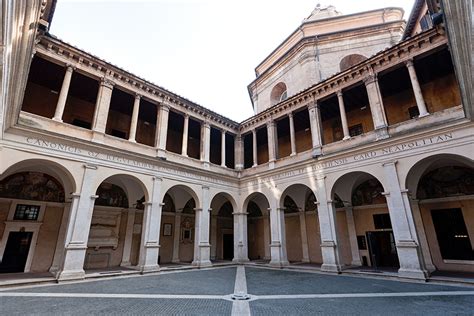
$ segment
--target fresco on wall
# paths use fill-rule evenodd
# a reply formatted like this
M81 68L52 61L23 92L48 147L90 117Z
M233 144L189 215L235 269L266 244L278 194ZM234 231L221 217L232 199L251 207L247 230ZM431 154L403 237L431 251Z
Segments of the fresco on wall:
M461 167L452 166L448 167L444 167L433 170L423 176L419 183L417 191L417 199L428 199L464 195L474 195L474 170L469 168Z
M385 191L382 186L378 180L374 179L370 179L357 186L352 195L352 205L355 206L367 205L380 204L385 204L387 199L381 194Z
M122 188L116 185L109 183L104 182L98 187L96 194L98 197L95 202L95 205L104 206L125 208L129 207L128 199L126 194Z
M56 179L46 174L38 172L20 172L22 173L17 173L10 176L0 182L0 197L29 200L55 202L65 202L65 195L63 187Z

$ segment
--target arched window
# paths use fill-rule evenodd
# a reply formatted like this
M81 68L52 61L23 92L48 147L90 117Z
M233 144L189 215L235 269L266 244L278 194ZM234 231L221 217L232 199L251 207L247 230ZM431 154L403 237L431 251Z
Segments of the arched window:
M359 54L351 54L342 58L340 62L340 71L343 71L350 68L355 65L367 59L368 58L364 56Z
M285 100L288 97L287 92L287 88L285 83L281 82L279 83L273 87L271 94L271 105L274 105L280 102Z

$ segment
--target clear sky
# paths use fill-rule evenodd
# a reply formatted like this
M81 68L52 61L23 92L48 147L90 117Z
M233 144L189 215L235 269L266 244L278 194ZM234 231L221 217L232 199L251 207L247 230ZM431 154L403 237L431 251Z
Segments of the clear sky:
M407 19L414 0L379 0L375 1L357 0L246 0L233 1L219 0L58 0L50 32L65 41L147 80L225 116L239 122L251 116L253 111L246 86L255 79L254 69L266 56L301 24L302 20L308 16L317 4L326 5L332 4L340 11L345 14L391 6L403 7Z

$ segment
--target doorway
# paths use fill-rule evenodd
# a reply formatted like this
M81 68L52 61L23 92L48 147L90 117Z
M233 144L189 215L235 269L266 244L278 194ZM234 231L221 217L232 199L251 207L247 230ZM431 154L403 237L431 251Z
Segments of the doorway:
M454 208L452 209L447 209L431 210L432 217L441 254L443 259L448 260L474 260L474 255L462 212L461 208Z
M382 267L399 268L399 264L397 252L395 242L394 236L392 231L373 231L371 232L367 232L367 238L370 257L372 263L372 267L376 268L378 267Z
M233 250L234 246L233 239L233 234L224 234L223 237L223 259L226 260L232 260L234 256Z
M0 267L0 273L5 273L24 272L25 267L28 256L29 251L31 242L33 236L33 232L10 232L5 249Z

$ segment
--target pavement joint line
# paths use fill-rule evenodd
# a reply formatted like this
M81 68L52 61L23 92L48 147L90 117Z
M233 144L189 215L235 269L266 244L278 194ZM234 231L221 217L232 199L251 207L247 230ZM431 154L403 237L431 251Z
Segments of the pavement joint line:
M33 297L56 298L104 298L127 299L196 299L215 300L220 299L229 301L229 295L203 295L181 294L130 294L92 293L47 293L17 292L5 292L0 294L0 297ZM252 295L250 301L259 300L290 299L316 299L339 298L366 298L389 297L418 297L441 296L474 296L474 291L434 291L432 292L404 292L382 293L350 293L318 294L295 294L273 295ZM248 301L233 301L233 303L247 303L248 306ZM243 315L241 313L236 315Z
M234 294L242 295L247 294L247 285L245 271L245 266L241 265L237 267L235 281L234 290ZM233 301L231 315L235 316L240 315L251 315L250 310L250 306L248 301L240 300Z

